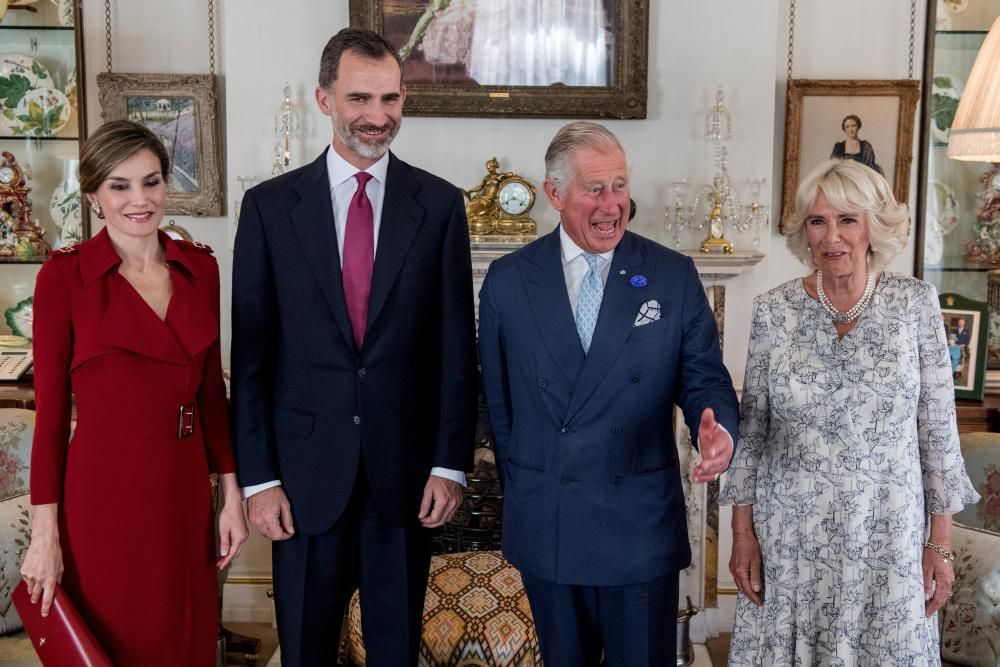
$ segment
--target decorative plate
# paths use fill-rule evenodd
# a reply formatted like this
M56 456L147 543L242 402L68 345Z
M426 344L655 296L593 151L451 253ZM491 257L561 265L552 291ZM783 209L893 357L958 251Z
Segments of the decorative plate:
M52 244L53 249L59 248L76 244L82 242L82 218L81 201L78 182L64 181L56 187L51 197L49 209L54 223L60 231L60 235Z
M933 77L931 100L931 133L934 140L939 144L947 144L949 131L953 123L964 84L959 78L946 74L938 74Z
M60 25L67 27L74 27L74 19L73 0L51 0L53 4L57 6Z
M27 94L33 90L41 88L46 89L54 85L51 75L45 67L31 57L15 53L0 54L0 135L25 134L16 130L22 124L17 118L17 108Z
M947 10L946 4L945 0L937 0L937 5L935 15L936 20L935 27L936 31L946 31L950 30L952 25L951 21L951 17Z
M928 207L943 235L947 235L959 225L960 213L960 207L955 191L945 184L939 181L931 181L930 199Z
M17 335L0 335L0 347L23 347L28 344L29 340L27 338Z
M72 110L69 100L66 95L57 89L49 88L37 88L25 94L15 111L15 118L21 124L12 126L12 134L41 137L53 136L65 127L71 115Z
M924 258L925 264L934 266L939 265L943 257L944 243L943 232L939 225L934 221L930 219L925 238Z
M0 54L0 98L6 101L8 108L14 108L24 93L33 88L50 88L54 86L52 78L47 68L36 60L26 55L15 53ZM11 100L12 93L16 95L19 90L21 94Z
M69 100L72 107L76 108L78 103L77 94L77 89L76 70L75 68L70 71L67 82L63 90Z
M30 339L32 338L33 308L33 301L32 297L28 297L5 311L5 319L13 334L19 336Z

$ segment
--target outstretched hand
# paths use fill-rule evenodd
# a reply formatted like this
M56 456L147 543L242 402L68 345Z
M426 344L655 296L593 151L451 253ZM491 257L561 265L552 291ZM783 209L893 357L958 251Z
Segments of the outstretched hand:
M734 451L733 437L716 421L713 408L704 408L698 430L698 442L702 460L695 468L693 472L693 481L697 483L706 483L714 480L723 472L727 470Z

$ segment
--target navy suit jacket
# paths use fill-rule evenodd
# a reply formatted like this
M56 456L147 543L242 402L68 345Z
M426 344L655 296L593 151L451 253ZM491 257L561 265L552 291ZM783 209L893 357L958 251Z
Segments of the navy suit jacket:
M356 349L345 302L325 153L311 164L258 185L246 193L241 208L233 268L232 408L238 475L243 487L279 479L289 497L297 528L309 535L325 532L346 509L362 457L375 501L384 517L401 524L414 521L431 467L465 470L471 465L476 409L476 360L470 250L463 197L457 188L390 155L363 350Z
M646 582L686 567L690 561L683 494L672 425L672 407L679 404L695 439L703 408L713 407L718 421L735 437L738 432L738 403L729 375L722 362L716 325L692 260L627 231L615 251L589 355L583 353L566 289L558 230L492 264L480 293L479 346L498 465L504 485L503 547L505 556L526 573L559 584L615 586ZM660 320L640 327L632 326L642 303L656 299L662 307ZM632 276L645 276L646 286L632 287Z

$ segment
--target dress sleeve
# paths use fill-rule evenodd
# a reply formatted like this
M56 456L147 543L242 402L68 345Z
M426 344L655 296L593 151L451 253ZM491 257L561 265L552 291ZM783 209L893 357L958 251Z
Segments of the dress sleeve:
M959 443L950 358L947 347L944 323L934 286L928 285L917 297L914 312L914 328L917 339L920 370L920 388L917 416L917 429L926 511L935 514L954 514L967 505L977 502L979 498L967 474Z
M758 467L764 450L767 445L770 420L769 389L769 371L771 343L767 317L766 298L758 296L754 301L753 315L740 411L741 411L739 439L719 500L721 505L750 505L754 504Z
M61 502L63 490L67 450L70 433L71 404L70 369L74 339L71 312L71 302L59 263L67 260L59 258L47 262L42 268L37 278L33 301L33 328L34 384L36 408L36 420L31 454L30 487L32 504L41 505Z
M203 430L206 453L210 471L221 474L234 472L235 466L229 423L227 399L221 361L221 343L219 335L209 349L204 360L202 383L198 393L198 407L201 413L200 423ZM211 291L212 307L216 322L220 322L220 284L217 264L212 261L212 278L205 287Z

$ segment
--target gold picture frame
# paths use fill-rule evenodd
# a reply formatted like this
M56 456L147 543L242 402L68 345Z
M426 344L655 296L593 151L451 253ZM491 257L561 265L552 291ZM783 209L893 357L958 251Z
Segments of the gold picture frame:
M222 184L216 77L212 75L141 74L98 73L97 80L102 117L106 121L123 119L134 120L151 129L163 140L171 159L171 173L168 179L167 214L203 217L225 216L225 197Z
M855 159L879 170L887 179L898 201L905 203L908 199L916 107L919 97L920 82L916 80L827 80L793 79L788 81L786 112L784 172L781 221L782 230L788 217L793 213L795 192L801 178L818 163L837 154ZM861 141L862 151L851 156L843 155L845 128L850 118L859 119L857 137Z
M512 85L502 82L483 86L472 76L476 61L471 54L477 52L475 26L480 9L471 10L452 0L349 0L350 26L375 30L404 52L404 81L407 87L405 114L420 116L513 117L644 119L647 112L647 53L649 18L649 0L605 0L590 11L604 13L587 25L601 26L597 46L585 41L580 43L592 49L586 66L573 83L555 82L543 85ZM531 22L525 17L506 12L496 20ZM425 53L432 41L438 45L438 54L430 58ZM508 30L490 30L491 35L507 35ZM447 11L462 12L463 16L448 16ZM484 11L490 11L491 3L481 3ZM605 85L589 85L585 82L605 81Z

